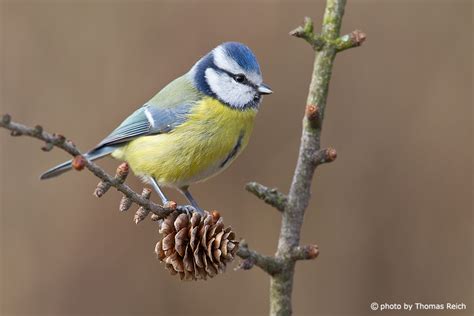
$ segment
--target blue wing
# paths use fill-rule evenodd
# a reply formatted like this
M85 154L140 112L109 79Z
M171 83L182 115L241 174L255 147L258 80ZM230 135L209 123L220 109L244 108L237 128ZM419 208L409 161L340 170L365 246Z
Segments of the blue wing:
M166 133L172 130L177 126L185 122L192 104L184 104L176 106L172 108L161 108L146 104L131 115L126 119L109 135L98 144L96 149L106 146L121 144L129 141L137 137L142 136Z
M110 154L123 144L137 137L168 132L186 121L186 115L193 104L188 104L177 105L173 108L161 108L147 104L136 111L126 119L108 136L103 140L94 148L85 154L86 158L92 161L106 156ZM59 175L71 169L71 159L50 169L41 175L39 179L48 179Z
M163 133L167 133L185 121L192 106L202 98L202 94L195 88L188 76L184 75L170 83L142 107L137 110L120 124L112 133L99 143L95 149L101 148L105 146L121 144L129 141L137 137Z

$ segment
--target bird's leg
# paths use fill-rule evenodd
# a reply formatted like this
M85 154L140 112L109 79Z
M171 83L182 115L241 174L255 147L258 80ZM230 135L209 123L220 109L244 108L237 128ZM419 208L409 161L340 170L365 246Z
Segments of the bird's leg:
M180 188L180 192L184 195L191 204L191 205L194 210L191 211L195 211L201 214L201 215L204 214L204 211L200 208L195 200L192 196L188 189L188 186L186 186ZM183 206L183 209L187 212L189 211L188 206Z
M149 177L149 180L152 186L156 192L159 196L162 201L163 206L164 205L169 202L169 201L165 195L162 191L157 182L153 177Z

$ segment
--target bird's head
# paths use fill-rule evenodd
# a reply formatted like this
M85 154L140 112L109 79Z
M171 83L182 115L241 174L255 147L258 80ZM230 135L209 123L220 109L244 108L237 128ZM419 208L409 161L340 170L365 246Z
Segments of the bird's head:
M272 90L268 86L263 83L260 68L257 59L251 50L243 44L235 42L227 42L218 46L198 61L193 67L190 72L191 77L195 85L202 93L216 98L225 104L235 109L239 109L258 108L261 101L262 95L271 94Z

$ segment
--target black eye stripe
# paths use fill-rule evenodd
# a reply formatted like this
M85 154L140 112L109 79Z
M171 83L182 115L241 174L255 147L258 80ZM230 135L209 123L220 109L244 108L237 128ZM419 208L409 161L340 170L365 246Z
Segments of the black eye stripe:
M244 79L242 82L236 81L237 82L247 85L255 89L258 89L258 86L254 84L250 81L247 78L244 74L234 74L226 70L221 68L216 68L220 71L227 74L230 77L235 80L235 77L240 75L244 77Z

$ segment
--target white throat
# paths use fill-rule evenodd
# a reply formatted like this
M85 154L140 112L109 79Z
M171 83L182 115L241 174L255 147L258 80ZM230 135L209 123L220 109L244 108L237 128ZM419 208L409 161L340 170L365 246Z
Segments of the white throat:
M228 104L234 107L239 108L243 108L252 101L257 93L254 88L244 84L236 82L233 78L226 73L222 72L218 72L212 68L208 68L205 72L205 76L211 90L219 99Z

